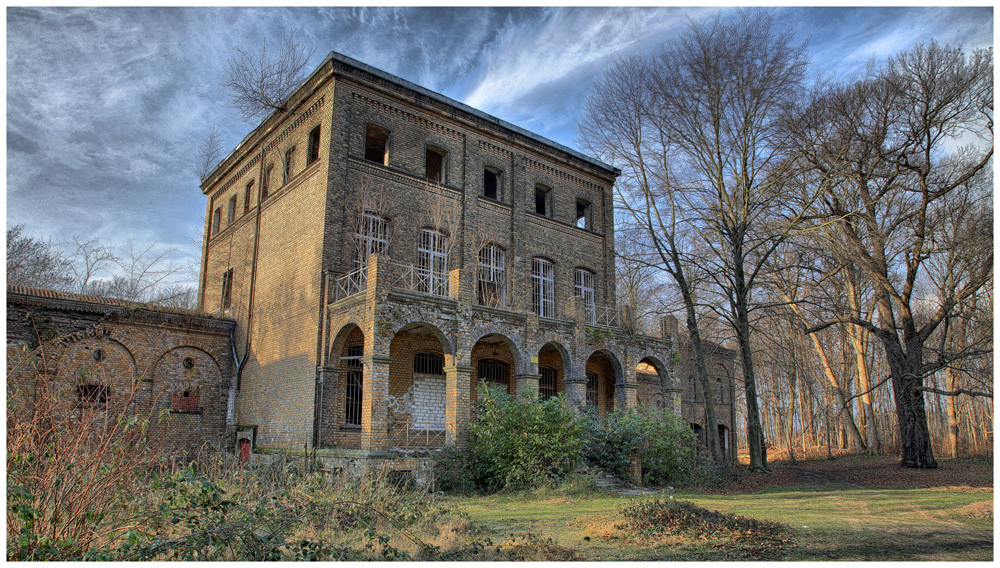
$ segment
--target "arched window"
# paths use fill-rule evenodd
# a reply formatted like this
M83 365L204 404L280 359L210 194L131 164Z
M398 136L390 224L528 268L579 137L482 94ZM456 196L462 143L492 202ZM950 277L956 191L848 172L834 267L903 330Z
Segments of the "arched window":
M482 247L479 252L478 295L478 304L497 308L506 306L506 259L505 250L494 244L489 244Z
M363 378L363 367L362 363L363 345L348 345L344 359L344 366L347 371L345 401L345 426L360 427L362 422Z
M355 236L355 249L354 268L358 269L366 267L368 256L373 253L380 253L384 252L388 244L389 224L388 220L376 214L368 212L363 214L360 220L358 229Z
M554 268L552 262L541 258L534 258L532 261L532 274L533 292L532 296L534 313L542 317L554 317Z
M540 374L539 383L539 396L540 400L548 400L556 395L556 370L550 367L540 366L539 369Z
M417 287L418 291L440 296L446 296L448 279L447 252L447 236L442 232L432 229L422 229L418 246Z
M586 321L592 324L596 323L595 286L595 278L594 273L586 269L580 268L576 268L574 275L574 280L575 284L574 289L575 295L583 299Z
M490 384L501 385L506 389L508 382L508 366L506 363L492 359L482 359L478 362L477 373L479 380Z

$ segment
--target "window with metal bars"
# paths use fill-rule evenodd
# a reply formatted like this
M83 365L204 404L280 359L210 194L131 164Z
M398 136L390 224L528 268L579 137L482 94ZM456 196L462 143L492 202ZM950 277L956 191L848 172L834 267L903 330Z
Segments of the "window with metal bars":
M368 256L373 253L383 253L387 247L388 243L389 220L372 213L363 213L355 237L355 248L354 269L360 269L367 265Z
M417 287L418 291L442 296L447 295L447 281L448 277L447 256L447 235L432 229L422 229L418 246L418 276Z
M345 417L344 425L360 427L362 422L363 378L363 367L361 359L363 352L363 345L353 345L347 347L344 365L347 369Z
M586 321L591 324L596 323L595 288L595 278L593 273L586 269L578 268L575 271L575 288L574 286L575 295L583 299Z
M540 374L539 385L539 396L540 400L548 400L556 395L556 370L549 367L540 366L539 369Z
M550 261L539 258L532 259L533 305L534 313L543 317L554 317L554 270L553 265Z
M588 371L586 373L587 382L586 391L586 401L588 405L596 407L598 400L598 374Z
M444 375L443 366L444 360L441 354L430 352L419 352L414 355L414 373L425 374L440 375Z
M478 364L477 373L480 381L484 381L492 384L501 385L506 388L508 381L508 366L503 362L491 359L481 359Z
M505 265L506 259L504 250L498 246L491 244L482 247L479 252L478 299L478 304L493 307L502 307L506 305L506 282Z

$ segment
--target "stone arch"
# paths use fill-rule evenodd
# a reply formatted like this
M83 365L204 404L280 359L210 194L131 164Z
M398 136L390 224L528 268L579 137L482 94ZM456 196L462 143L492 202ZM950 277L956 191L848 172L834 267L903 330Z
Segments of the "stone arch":
M444 444L446 421L446 382L445 369L455 363L451 343L440 329L432 324L418 321L402 325L393 335L389 345L389 359L386 413L387 422L386 443L388 447L438 447Z
M151 367L152 371L148 378L152 384L151 401L154 405L172 409L171 393L185 387L200 392L214 386L217 390L222 388L222 367L211 353L200 347L189 345L178 345L167 350L158 357ZM205 366L210 367L207 372ZM190 358L190 366L187 364Z
M565 379L572 376L571 371L569 352L564 345L557 341L547 341L537 349L539 382L539 396L545 398L547 394L555 395L566 392ZM551 373L552 377L547 377L546 373Z
M513 394L516 389L514 377L523 374L525 370L524 357L513 340L503 333L491 331L480 335L472 344L470 349L471 383L471 400L475 401L477 397L477 389L480 383L485 377L479 375L487 371L504 373L507 386L507 392Z
M599 349L592 352L585 364L585 375L587 379L586 395L585 399L589 405L596 407L599 415L603 417L617 407L624 407L625 402L624 397L625 376L620 362L615 354L607 349Z
M360 418L362 399L362 359L366 337L360 326L355 321L348 321L342 324L331 340L326 363L317 376L314 417L314 446L321 448L337 446L358 447L360 432Z
M109 332L78 337L64 343L58 351L58 365L55 372L61 383L73 388L81 384L102 384L110 388L113 384L116 390L130 390L140 376L133 351Z
M665 378L670 385L670 376L667 367L658 357L647 355L640 359L636 366L635 373L635 380L638 385L637 404L656 409L663 409L670 402L664 399L661 387Z
M506 346L512 357L512 374L522 374L526 372L525 360L527 359L524 355L519 346L524 343L521 337L517 334L510 334L505 330L494 327L480 328L473 331L470 335L476 339L469 343L470 357L469 364L473 363L471 353L481 341L485 340L490 343L499 342Z
M409 331L413 331L423 334L431 334L439 341L444 354L445 361L444 363L445 367L456 365L455 356L455 349L453 343L441 329L435 325L424 321L412 321L407 323L400 325L392 332L390 337L394 339L401 333Z

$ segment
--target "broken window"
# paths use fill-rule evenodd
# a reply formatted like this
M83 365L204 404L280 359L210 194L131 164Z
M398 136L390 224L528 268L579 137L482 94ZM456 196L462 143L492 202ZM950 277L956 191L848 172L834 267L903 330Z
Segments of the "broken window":
M540 400L548 400L556 395L556 371L554 368L541 366L539 368L540 375L539 382L539 396Z
M345 400L345 426L360 427L362 423L363 377L363 367L362 362L363 344L347 346L347 355L343 364L347 370Z
M223 274L221 297L221 306L224 311L232 307L232 290L234 270L230 268Z
M575 271L575 284L574 288L575 296L582 298L585 312L586 322L592 324L596 323L595 288L595 276L591 271L578 267Z
M545 186L540 184L535 186L535 213L544 216L551 217L551 209L550 200L551 190Z
M444 173L445 159L447 152L443 149L437 147L427 146L425 154L425 176L428 180L440 183L445 183L445 178Z
M505 285L505 250L491 243L482 247L479 252L478 297L478 303L485 306L496 307L502 307L506 306Z
M235 221L236 215L236 209L238 198L238 194L234 193L229 199L227 217L227 224L231 224Z
M369 124L366 130L365 155L366 160L378 163L383 165L387 165L387 143L389 135L389 131L384 128L375 125Z
M321 127L318 125L310 131L308 137L306 167L317 161L319 157L319 151Z
M483 196L495 200L501 200L500 189L500 171L490 167L486 167L484 170L483 179Z
M284 157L283 178L283 183L287 183L292 178L294 165L294 157L295 147L293 146L287 150Z
M441 296L447 296L448 269L447 262L447 236L442 232L431 229L422 229L418 247L417 290L423 292Z
M541 258L534 258L532 261L532 274L533 292L532 296L534 313L542 317L554 318L554 268L552 262Z
M79 403L86 405L102 405L107 403L109 389L106 385L96 384L84 384L77 386L77 392Z
M369 254L384 252L388 244L389 220L372 213L363 213L358 230L355 236L355 242L356 246L354 262L354 269L360 269L366 267Z
M221 223L221 207L217 207L213 212L212 221L212 230L211 234L214 236L219 232Z
M414 373L438 375L443 375L444 358L441 354L430 352L419 352L414 355Z
M582 199L577 199L576 204L576 226L579 228L590 230L592 229L591 218L591 203Z
M244 208L243 213L245 214L249 212L251 200L251 195L253 191L254 184L254 180L247 183L246 188L244 199Z
M587 380L586 391L586 401L588 405L596 407L598 402L598 374L587 370L586 375Z

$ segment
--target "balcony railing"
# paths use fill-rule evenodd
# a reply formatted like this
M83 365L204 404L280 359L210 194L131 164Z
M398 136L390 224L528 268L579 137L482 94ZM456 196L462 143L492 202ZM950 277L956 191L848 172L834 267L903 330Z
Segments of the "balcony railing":
M442 274L412 265L405 265L395 264L394 268L398 270L400 275L395 282L394 288L401 289L412 292L443 297L449 296L448 277L447 273Z
M367 267L363 266L359 268L347 273L335 280L335 301L343 299L363 291L366 289L367 279Z
M587 323L591 325L620 327L620 320L618 311L615 307L609 306L593 305L591 309L584 308L587 318Z

